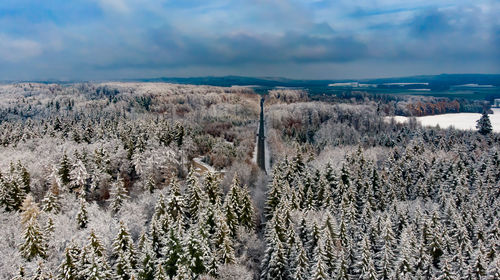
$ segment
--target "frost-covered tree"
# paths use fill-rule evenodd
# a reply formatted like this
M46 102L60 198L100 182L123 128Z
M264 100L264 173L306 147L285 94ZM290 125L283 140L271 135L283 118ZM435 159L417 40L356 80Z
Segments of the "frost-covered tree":
M129 280L133 274L137 264L136 262L134 245L127 228L121 220L120 223L118 234L113 242L113 256L115 260L114 266L114 272L117 279L125 280Z
M116 181L113 184L110 195L110 209L111 209L113 213L117 213L121 208L124 202L129 199L128 192L125 186L124 182L122 178L118 177Z
M84 197L80 197L80 205L79 210L76 217L76 221L79 229L81 229L86 228L89 221L88 213L87 208L87 203Z
M22 208L22 219L21 221L24 227L23 236L23 240L20 246L21 255L28 260L31 260L36 257L40 257L45 258L47 255L47 245L44 234L42 230L39 225L38 220L39 210L37 204L33 201L33 197L30 195L28 195L23 203Z
M57 279L62 280L78 280L78 270L79 272L78 261L80 251L76 245L72 244L65 249L63 260L61 264L58 269L59 273Z
M57 187L58 186L53 185L46 193L45 197L42 201L42 209L44 212L58 214L61 208L61 205L59 195L59 191Z
M476 128L477 128L479 133L483 135L486 135L492 132L492 127L490 119L486 110L484 111L483 112L481 118L477 121Z

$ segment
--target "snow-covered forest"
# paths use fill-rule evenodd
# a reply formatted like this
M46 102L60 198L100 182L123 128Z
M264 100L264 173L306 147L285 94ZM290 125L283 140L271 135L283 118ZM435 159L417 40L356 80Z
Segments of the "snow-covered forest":
M272 90L267 96L265 108L267 135L273 171L268 176L252 161L259 115L259 96L250 89L152 83L47 84L24 83L0 85L0 279L344 279L500 279L500 134L422 127L414 121L399 123L385 121L391 100L350 98L343 101L310 101L306 92L299 90Z

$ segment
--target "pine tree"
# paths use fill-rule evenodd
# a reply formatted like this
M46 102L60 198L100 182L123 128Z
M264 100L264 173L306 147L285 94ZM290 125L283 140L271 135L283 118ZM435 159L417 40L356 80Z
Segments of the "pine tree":
M231 264L235 262L235 254L232 240L231 236L231 232L224 218L220 214L217 215L218 225L217 230L215 234L215 239L214 243L217 249L217 258L220 264Z
M112 211L112 212L116 214L121 208L124 202L129 198L128 193L125 187L124 181L119 177L118 177L116 181L113 185L111 192L111 200L110 207Z
M71 181L70 177L71 165L71 164L66 153L64 153L62 158L59 164L58 174L61 180L61 181L64 185L68 185Z
M143 280L155 280L154 276L156 271L155 258L155 253L152 246L152 243L148 236L144 233L140 236L139 247L139 254L138 261L139 259L138 270L138 279Z
M204 190L207 195L208 201L208 202L212 204L216 204L216 202L221 200L222 196L222 191L220 186L220 182L216 174L211 172L207 172L205 176L204 183Z
M286 257L285 256L285 250L281 241L277 237L277 235L275 235L271 244L273 247L270 254L268 266L262 270L263 274L262 273L261 279L268 280L283 280L288 278ZM267 250L270 250L269 246Z
M159 266L158 264L154 277L155 280L168 280L169 278L166 273L165 270L161 264Z
M23 238L23 242L20 246L20 250L23 257L29 261L34 258L38 256L44 258L47 256L47 245L44 239L44 235L38 223L38 219L39 211L37 204L33 200L32 196L28 195L23 203L22 210L23 210L21 223L24 225Z
M78 266L77 268L79 251L78 249L75 245L71 245L68 247L66 247L64 256L63 261L59 267L59 272L58 279L61 280L77 280L78 278Z
M298 253L294 261L293 275L293 279L300 280L305 280L310 279L309 276L309 260L307 256L307 254L301 243L297 243L297 251Z
M184 254L182 245L181 240L181 234L180 229L176 226L172 226L169 231L166 237L164 242L165 246L163 250L165 273L171 278L175 276L179 267L181 258Z
M369 239L368 235L365 235L361 243L361 254L357 269L359 274L360 279L373 280L378 279L377 273L374 265L374 261L372 257L372 252L371 243Z
M99 256L97 252L91 250L86 257L89 263L85 263L80 272L79 277L86 280L107 280L112 279L109 267L103 256Z
M189 269L193 274L198 275L205 273L207 270L205 263L206 255L209 251L209 245L205 238L201 234L201 230L198 226L194 226L189 231L187 239L185 239L183 247L185 248L185 253L183 257L185 263L188 263Z
M483 135L486 135L492 132L492 128L490 119L486 110L484 110L481 117L477 122L476 127L477 128L479 133Z
M185 212L185 209L184 200L180 190L180 186L176 180L174 180L171 184L169 199L169 200L167 204L167 212L169 215L173 220L174 221L178 221L183 222L185 215L184 210Z
M2 190L2 201L7 211L15 211L19 210L22 204L25 199L27 194L25 188L22 176L16 170L13 164L11 162L11 170L9 176L5 176L2 178L0 178L0 186Z
M186 214L189 219L191 223L196 223L203 204L206 199L206 195L200 185L197 178L196 178L192 169L191 170L187 179L187 187L185 196L186 206Z
M31 279L34 280L52 280L53 278L53 276L45 270L45 268L42 262L40 261L39 260L35 273Z
M81 197L80 200L80 207L76 218L79 230L80 229L85 229L88 223L88 220L87 203L83 197Z
M314 250L313 262L314 264L312 268L311 279L318 280L323 280L330 279L330 277L328 274L328 269L325 263L324 258L323 246L320 241Z
M61 204L59 200L58 192L57 186L53 185L51 189L48 190L43 200L42 201L42 209L44 212L58 214L61 208Z
M26 279L26 274L25 270L23 266L20 266L19 269L18 274L11 279L12 280L26 280L27 278Z
M136 267L135 252L133 242L127 229L124 223L121 220L118 234L113 243L113 254L116 261L114 265L115 274L117 279L124 280L130 280L132 274Z
M85 190L87 182L89 175L86 168L84 164L81 160L77 160L77 161L72 167L72 169L69 174L70 180L69 186L71 191L75 191L81 194L84 194L86 190Z
M240 195L240 210L239 221L242 226L252 231L255 227L255 210L253 204L252 199L248 190L248 187L245 185L242 189Z

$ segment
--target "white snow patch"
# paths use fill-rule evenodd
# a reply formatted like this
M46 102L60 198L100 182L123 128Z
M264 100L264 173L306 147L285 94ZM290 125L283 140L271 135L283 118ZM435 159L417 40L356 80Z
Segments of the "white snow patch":
M421 123L423 127L424 126L435 126L439 125L442 129L443 128L453 127L457 129L468 130L476 130L476 125L477 121L482 115L478 113L452 113L450 114L446 114L427 116L420 117L416 117L417 121ZM489 114L489 116L494 132L500 132L500 108L492 108L493 114ZM389 121L392 117L397 122L407 122L409 118L402 116L390 116L385 119Z

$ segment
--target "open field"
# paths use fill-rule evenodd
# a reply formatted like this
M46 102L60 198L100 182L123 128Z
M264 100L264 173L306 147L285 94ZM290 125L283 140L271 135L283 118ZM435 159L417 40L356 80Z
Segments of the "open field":
M451 126L457 129L470 130L475 130L477 121L482 115L478 113L453 113L451 114L446 114L427 116L420 117L416 117L417 121L421 123L424 126L438 126L438 125L442 128L447 128ZM492 126L495 132L500 132L500 108L493 108L493 114L489 115ZM388 119L393 118L398 122L407 122L410 117L398 116L393 117L388 117Z

